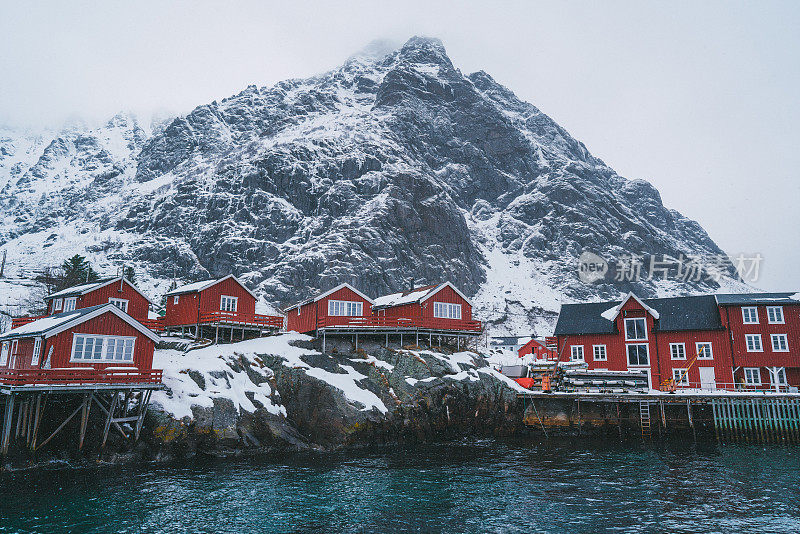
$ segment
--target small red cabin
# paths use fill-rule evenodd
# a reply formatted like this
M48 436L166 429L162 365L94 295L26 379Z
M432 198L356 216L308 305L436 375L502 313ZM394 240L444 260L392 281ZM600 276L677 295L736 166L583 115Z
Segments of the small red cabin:
M518 351L519 358L529 355L533 355L536 359L543 360L557 359L557 353L554 351L547 348L543 340L531 339L521 347Z
M45 297L47 305L47 314L51 315L99 305L109 303L113 304L136 320L142 322L147 321L150 304L153 302L128 280L122 277L106 279L68 288Z
M287 317L287 330L296 331L302 333L314 332L319 328L348 325L364 325L372 315L373 300L345 282L313 298L294 305L286 309Z
M472 321L472 305L465 295L449 282L415 288L409 291L392 294L376 298L373 308L374 315L381 319L409 320L408 327L442 330L475 331L479 332L481 328L480 321Z
M0 335L0 384L21 385L38 383L57 384L100 383L161 383L161 371L152 369L154 349L159 337L113 304L106 303L41 318Z
M283 325L283 317L255 314L256 296L232 274L220 279L201 281L175 288L166 294L166 311L164 319L165 328L200 327L204 325L216 326L225 325L257 330L264 328L280 329Z

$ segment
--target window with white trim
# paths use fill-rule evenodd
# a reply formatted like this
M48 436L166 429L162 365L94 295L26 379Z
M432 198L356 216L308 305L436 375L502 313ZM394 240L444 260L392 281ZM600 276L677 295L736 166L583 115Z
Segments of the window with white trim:
M750 385L761 385L761 377L759 368L744 368L743 370L744 372L745 384Z
M767 307L768 319L769 324L784 324L785 320L784 319L783 310L781 306L772 306Z
M763 352L763 349L761 341L761 334L746 334L745 337L746 342L747 352Z
M220 310L228 312L236 312L238 304L238 297L223 295L222 294L220 304Z
M607 361L607 349L606 345L593 345L593 359L596 361Z
M772 348L773 352L789 352L788 345L787 334L771 334L771 340Z
M37 337L34 339L33 352L31 362L31 366L35 366L39 364L40 355L41 349L41 344L42 338Z
M584 347L580 345L572 345L571 348L571 354L570 359L573 361L584 361Z
M744 324L757 324L759 323L757 307L742 307L742 315Z
M176 294L173 298L173 305L177 305L179 302L179 296L177 295Z
M53 312L62 310L61 309L63 304L63 300L60 298L56 298L58 299L53 299Z
M101 336L90 334L73 334L72 341L72 357L69 361L80 362L133 362L133 348L136 342L136 337L108 336Z
M63 311L65 312L74 311L76 308L77 297L70 297L64 299L64 306Z
M685 343L670 343L670 352L672 360L686 360Z
M625 319L625 328L626 340L632 341L647 340L646 318L632 318L630 319Z
M328 303L328 316L363 316L363 302L357 301L351 301L329 300Z
M462 316L461 313L461 305L457 304L438 302L434 302L434 317L439 318L456 319L460 320Z
M11 340L10 350L9 367L14 368L16 364L16 358L18 351L18 340Z
M118 308L122 311L127 313L128 305L129 300L123 299L113 298L109 298L109 303L112 304Z
M649 348L647 344L628 344L626 347L629 366L644 366L649 365Z
M0 348L0 366L4 366L7 365L8 361L9 346L9 342L2 342L2 346Z
M787 386L788 384L784 367L780 367L775 369L773 374L771 374L771 379L775 380L774 385L783 386Z
M695 342L696 350L698 359L707 360L713 359L712 342Z
M82 334L74 334L71 361L80 362L133 362L134 348L136 337L109 336Z
M686 368L673 368L672 370L673 380L677 386L689 387L688 371Z

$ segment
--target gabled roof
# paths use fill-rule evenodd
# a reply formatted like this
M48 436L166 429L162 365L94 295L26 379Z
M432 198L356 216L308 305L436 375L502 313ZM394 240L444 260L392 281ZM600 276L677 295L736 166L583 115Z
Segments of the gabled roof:
M0 341L23 338L38 337L48 338L71 328L105 313L113 313L156 343L161 339L154 333L113 304L108 303L100 305L79 309L42 318L9 331L0 336Z
M170 296L196 292L200 292L212 286L232 278L252 296L257 299L257 296L251 291L237 278L231 274L227 276L219 279L205 280L177 287L174 289L166 293L166 296Z
M367 296L347 283L342 283L329 290L319 294L316 296L297 303L286 308L283 310L286 312L307 304L318 301L346 287L371 304L374 304L374 300Z
M152 304L156 304L140 290L126 278L120 277L114 278L107 278L93 282L71 287L52 294L45 297L44 300L47 301L56 298L61 298L82 295L93 291L114 283L118 283L122 280L147 300Z
M794 304L800 304L800 293L794 292L781 292L777 293L755 293L733 294L716 294L717 301L720 306L733 305L757 305Z
M375 299L374 308L377 309L394 307L414 303L421 303L432 297L446 287L450 287L454 291L471 306L471 302L461 291L448 281L448 282L420 287L409 291L396 293L379 297Z
M632 298L637 302L649 313L656 319L659 319L659 315L658 311L649 306L637 296L633 293L629 292L617 305L604 311L601 315L610 321L614 321L621 310L628 301Z
M720 330L722 326L717 302L714 295L702 295L670 298L644 299L643 304L653 309L658 309L657 331ZM618 305L618 301L575 304L563 304L561 308L555 330L554 335L607 334L614 333L614 321L606 318L603 314Z

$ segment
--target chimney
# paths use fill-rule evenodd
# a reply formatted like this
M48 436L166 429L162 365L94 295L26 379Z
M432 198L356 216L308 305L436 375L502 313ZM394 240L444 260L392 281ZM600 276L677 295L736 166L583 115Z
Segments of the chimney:
M407 291L411 292L415 289L414 288L415 281L413 277L410 280L409 290Z

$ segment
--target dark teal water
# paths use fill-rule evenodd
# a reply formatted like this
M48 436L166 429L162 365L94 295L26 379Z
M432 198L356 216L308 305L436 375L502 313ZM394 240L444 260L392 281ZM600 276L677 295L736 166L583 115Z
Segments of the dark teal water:
M180 465L20 473L0 476L0 532L397 532L712 532L800 532L800 448L695 445L643 448L632 446L561 442L542 444L491 441L408 449L395 448L324 455L297 454L280 460L206 461Z

